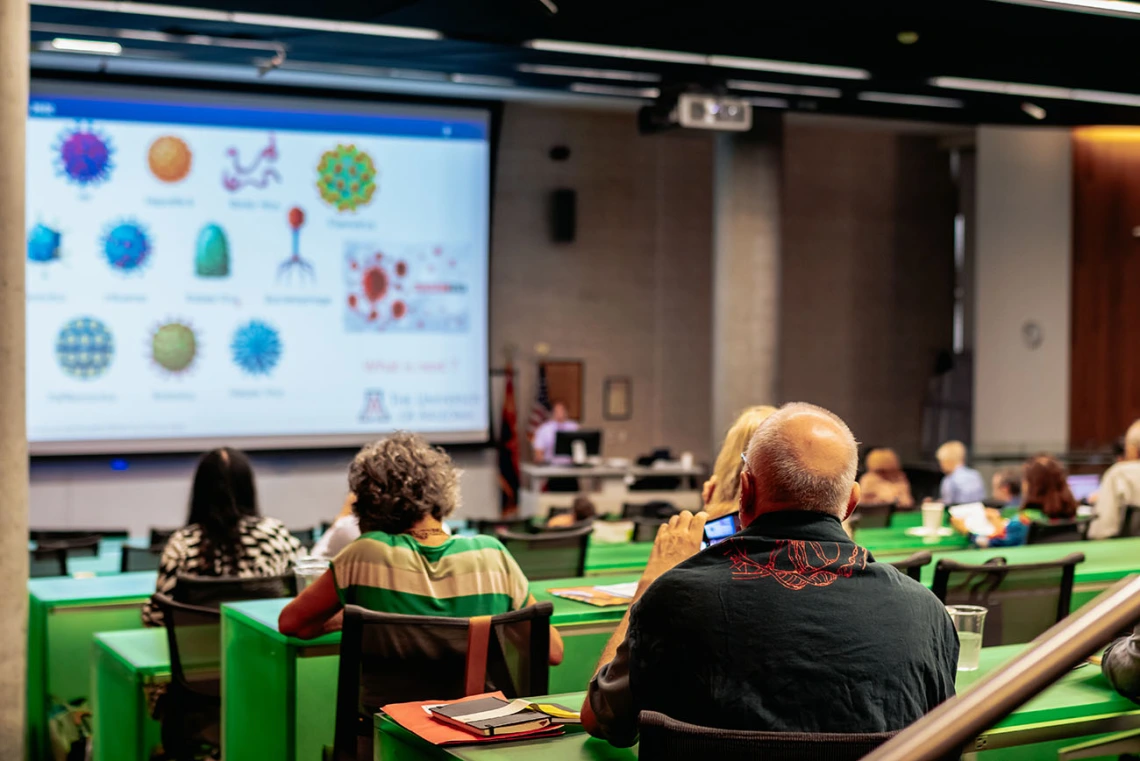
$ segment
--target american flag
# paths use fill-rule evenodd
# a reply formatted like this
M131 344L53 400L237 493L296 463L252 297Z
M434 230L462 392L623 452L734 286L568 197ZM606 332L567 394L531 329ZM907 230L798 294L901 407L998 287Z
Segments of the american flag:
M537 428L549 419L552 406L548 390L545 366L539 362L535 397L530 412L527 425L527 439L532 442Z

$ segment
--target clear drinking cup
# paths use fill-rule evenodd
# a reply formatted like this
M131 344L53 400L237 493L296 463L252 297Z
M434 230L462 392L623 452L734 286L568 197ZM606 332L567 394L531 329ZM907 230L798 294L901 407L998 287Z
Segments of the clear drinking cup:
M297 588L297 594L303 592L306 587L315 581L328 569L329 561L323 557L307 556L298 556L294 563L294 572Z
M978 669L982 644L985 618L987 611L986 607L967 605L950 605L946 608L957 631L960 644L960 650L957 669L961 671L973 671Z

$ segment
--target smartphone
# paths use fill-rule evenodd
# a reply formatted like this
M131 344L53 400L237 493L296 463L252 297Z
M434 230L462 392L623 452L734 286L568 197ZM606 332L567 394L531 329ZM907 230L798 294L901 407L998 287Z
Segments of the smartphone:
M704 540L701 545L701 550L718 543L737 533L740 529L739 512L734 512L706 522L704 529Z

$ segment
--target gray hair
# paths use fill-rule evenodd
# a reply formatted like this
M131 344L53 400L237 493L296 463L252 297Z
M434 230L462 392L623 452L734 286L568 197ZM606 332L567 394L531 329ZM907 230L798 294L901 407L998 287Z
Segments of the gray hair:
M805 403L790 403L784 405L761 425L751 439L747 452L748 470L756 479L760 497L767 501L794 504L804 510L828 513L841 518L845 516L858 465L858 442L844 421L829 411L817 406ZM802 448L786 434L785 425L790 419L803 414L809 414L826 419L838 428L845 451L842 466L821 471L815 464L809 465L804 462Z
M1129 427L1125 435L1125 445L1126 447L1130 446L1140 451L1140 420L1137 420Z
M458 472L447 454L441 449L433 447L417 435L401 431L362 448L351 462L348 475L350 489L357 496L353 510L358 517L362 532L381 531L392 534L404 533L428 515L442 521L459 506Z

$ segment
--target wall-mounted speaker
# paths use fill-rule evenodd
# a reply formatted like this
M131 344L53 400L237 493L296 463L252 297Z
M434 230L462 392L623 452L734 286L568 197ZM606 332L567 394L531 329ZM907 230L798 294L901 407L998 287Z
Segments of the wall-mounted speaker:
M553 241L557 243L571 243L575 241L576 233L576 191L572 189L557 189L551 193L551 233Z

